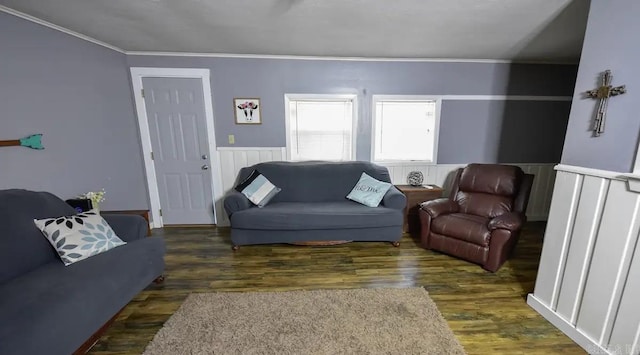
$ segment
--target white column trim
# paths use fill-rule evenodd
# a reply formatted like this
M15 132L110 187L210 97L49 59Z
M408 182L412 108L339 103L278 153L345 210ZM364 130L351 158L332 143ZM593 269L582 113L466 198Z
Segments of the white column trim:
M626 181L629 191L640 192L640 174L635 172L633 173L626 173L604 170L561 164L559 164L554 167L555 170L578 174L609 179L611 180Z
M583 176L578 176L573 187L572 197L567 218L570 222L567 225L563 232L561 249L559 263L560 267L556 271L554 282L553 291L551 297L550 304L551 308L555 310L557 308L558 300L562 284L562 280L566 266L571 237L574 228L578 205L580 198L580 190L582 189L584 178Z
M621 299L624 288L627 282L627 277L630 270L638 234L638 217L640 209L640 196L636 198L632 220L628 223L631 227L627 235L622 255L622 259L615 276L616 280L613 289L613 295L608 307L603 329L598 343L605 344L610 340Z
M597 169L583 167L563 164L557 164L554 169L558 171L561 171L578 174L598 177L610 179L615 180L619 180L626 181L629 174L619 172Z
M527 304L535 310L547 320L577 343L580 346L591 354L612 354L606 349L598 344L592 339L575 327L565 319L560 316L538 299L533 294L529 294L527 298Z

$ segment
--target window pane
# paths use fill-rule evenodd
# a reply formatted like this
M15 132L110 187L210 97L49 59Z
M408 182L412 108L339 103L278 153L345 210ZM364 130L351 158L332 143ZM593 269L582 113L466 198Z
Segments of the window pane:
M291 160L350 160L352 148L352 128L353 106L352 101L314 101L299 100L290 102L290 130Z
M374 159L378 161L391 160L415 160L434 161L435 119L436 101L378 101L375 108L376 122Z

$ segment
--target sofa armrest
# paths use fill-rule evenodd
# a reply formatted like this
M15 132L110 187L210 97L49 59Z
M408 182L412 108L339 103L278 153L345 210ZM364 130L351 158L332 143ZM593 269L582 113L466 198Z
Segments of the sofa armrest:
M523 225L526 221L526 217L519 213L513 212L509 212L496 217L489 221L488 226L489 230L501 229L505 229L513 232L517 231L522 228Z
M435 218L441 215L446 214L455 213L459 211L459 205L455 202L447 198L440 198L424 202L420 204L420 208L429 214L431 218Z
M124 241L127 242L143 239L147 236L148 225L145 219L141 216L136 215L114 214L106 214L101 214L101 215L113 230L118 237Z
M389 208L401 210L406 207L406 196L401 192L394 186L391 187L386 193L383 197L382 202L384 206Z
M227 194L224 199L224 208L229 218L233 213L241 211L252 207L252 203L241 193L235 190L230 190Z

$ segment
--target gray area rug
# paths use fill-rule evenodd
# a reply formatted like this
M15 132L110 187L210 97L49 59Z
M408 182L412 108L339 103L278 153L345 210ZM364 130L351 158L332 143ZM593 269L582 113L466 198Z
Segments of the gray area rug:
M145 355L210 354L444 354L466 354L426 291L422 288L403 289L372 289L237 293L233 292L191 294L157 334L145 350Z

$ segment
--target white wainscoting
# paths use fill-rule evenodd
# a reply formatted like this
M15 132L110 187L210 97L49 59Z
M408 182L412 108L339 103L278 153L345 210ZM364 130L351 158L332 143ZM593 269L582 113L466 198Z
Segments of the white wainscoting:
M640 354L640 310L638 306L640 298L640 249L637 244L640 227L640 194L629 189L629 176L613 172L558 165L550 213L534 292L528 296L528 304L591 354Z
M554 164L528 164L514 163L511 165L516 165L521 167L525 173L534 174L535 176L530 199L527 210L527 216L529 221L542 221L547 219L549 211L555 176ZM435 165L402 163L383 164L388 168L391 178L393 184L407 184L406 177L410 171L422 171L424 178L424 184L434 184L445 188L445 195L448 194L449 189L457 169L464 167L467 164L439 164Z
M234 187L238 173L241 168L253 165L258 163L272 161L279 161L286 160L286 152L284 147L218 147L219 160L221 165L222 187L223 193L225 194ZM219 226L229 226L229 220L224 209L222 200L216 202L217 220Z
M222 187L224 193L233 188L239 171L243 167L250 166L261 162L286 160L285 147L218 147L219 160L221 165ZM513 164L519 166L527 173L536 174L527 212L528 219L533 221L547 219L553 188L553 182L555 178L554 164ZM441 164L435 165L403 163L401 164L385 164L389 171L393 184L406 184L406 177L409 172L414 170L421 171L425 177L424 184L435 184L444 187L446 192L457 169L467 164ZM222 201L216 201L216 206L218 225L227 226L229 222L223 207Z

